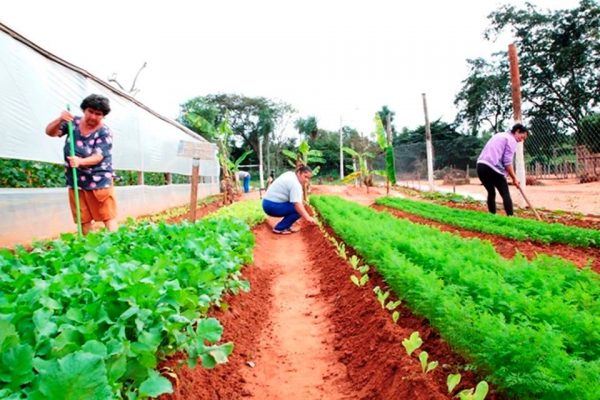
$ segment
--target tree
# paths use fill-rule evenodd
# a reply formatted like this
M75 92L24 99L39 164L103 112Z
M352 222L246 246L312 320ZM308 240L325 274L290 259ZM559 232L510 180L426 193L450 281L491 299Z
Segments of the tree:
M466 169L467 165L474 167L478 155L484 144L483 139L476 136L462 134L458 132L455 125L438 120L431 123L431 131L434 150L434 169L441 169L451 165L457 168ZM398 156L398 170L409 170L414 169L414 166L421 166L425 164L421 160L426 160L425 137L425 127L422 125L413 130L404 129L403 132L394 139L394 143ZM403 148L408 149L403 152Z
M308 116L307 118L300 118L295 121L294 126L298 130L300 134L304 134L312 139L316 139L319 131L318 128L317 121L316 117L312 116Z
M600 113L596 113L585 117L580 121L580 125L575 137L577 145L585 145L591 153L600 153Z
M318 133L315 139L308 139L308 142L311 148L317 149L321 152L324 162L320 167L319 176L327 175L330 176L335 175L337 176L339 172L340 152L339 143L339 131L330 131L319 129Z
M198 97L189 100L181 106L179 121L209 140L214 140L214 137L210 137L210 132L205 132L203 127L189 123L192 115L200 115L214 126L219 126L225 115L228 115L232 133L230 145L240 148L250 147L255 154L259 154L259 136L267 140L279 122L287 115L294 111L290 104L278 102L262 97L253 98L232 94L212 94Z
M503 31L509 29L515 37L515 41L519 50L519 57L523 99L530 105L528 115L547 119L558 125L563 125L575 131L579 128L581 119L598 109L600 97L600 12L600 7L595 0L582 0L576 9L540 12L536 7L528 3L524 9L506 5L491 13L488 17L492 23L485 33L486 38L493 39Z
M381 110L377 112L382 123L384 128L385 132L391 132L393 137L397 135L397 133L395 127L393 124L394 118L396 113L390 110L387 105L383 105ZM388 114L389 116L389 121L390 125L388 128Z
M505 53L496 53L493 60L489 62L481 58L466 60L470 67L469 76L462 81L463 85L460 91L455 98L454 103L459 111L456 118L456 123L463 123L467 125L471 134L476 135L483 125L493 132L498 132L504 129L506 121L510 120L512 113L510 78L509 69Z

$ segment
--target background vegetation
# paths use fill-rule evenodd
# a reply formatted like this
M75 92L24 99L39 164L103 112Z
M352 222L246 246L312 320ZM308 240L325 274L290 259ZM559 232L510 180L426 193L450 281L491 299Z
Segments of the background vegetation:
M519 55L524 116L533 133L525 143L528 165L557 165L574 162L577 145L593 153L600 152L600 17L600 7L595 0L581 0L578 6L572 9L542 11L527 3L523 7L502 6L488 15L489 25L484 35L491 41L507 30L513 34ZM374 132L359 132L351 126L342 126L338 132L321 129L315 116L298 116L291 104L262 97L249 97L238 94L210 94L192 98L182 104L178 121L210 141L215 141L215 129L227 115L232 131L228 145L231 160L235 160L249 150L253 150L241 167L257 176L259 142L263 142L266 178L272 170L276 175L289 168L284 150L296 152L304 140L313 149L322 153L323 161L319 174L322 179L339 179L340 133L344 144L358 153L368 152L379 155L374 162L376 167L382 163L382 150L377 146ZM466 60L469 72L455 98L457 113L454 121L435 120L431 125L436 170L451 166L462 169L474 168L477 156L491 134L509 128L512 122L511 88L507 52L501 52ZM397 172L423 170L425 157L424 126L396 128L393 123L396 113L383 104L381 109L372 111L378 113L387 130L387 116L390 115L390 130L394 146ZM0 159L0 187L58 187L63 185L62 166L28 161ZM119 171L117 185L129 185L138 183L137 172ZM157 185L166 183L163 174L145 173L144 184ZM353 160L346 153L344 161L344 175L353 172ZM299 132L297 138L284 134L291 125ZM187 176L173 176L173 182L188 182Z

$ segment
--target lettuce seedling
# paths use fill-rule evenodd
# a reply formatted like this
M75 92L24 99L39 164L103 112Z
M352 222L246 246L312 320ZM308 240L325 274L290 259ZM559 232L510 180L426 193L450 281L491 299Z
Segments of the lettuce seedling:
M419 359L421 364L422 372L427 373L433 370L438 366L438 362L437 361L433 361L428 363L428 354L426 351L422 351L419 355Z
M421 339L418 331L414 331L410 336L410 338L407 338L402 341L402 344L405 348L409 357L414 351L414 350L418 349L423 343L422 339Z
M461 400L484 400L487 395L489 391L489 386L486 381L480 381L474 390L473 388L463 390L458 393L457 397Z
M396 300L398 301L392 302L393 301L388 302L386 306L385 307L387 310L392 311L396 309L401 303L401 300Z
M344 243L340 243L337 248L339 256L345 260L347 259L347 255L345 245Z
M449 374L447 378L447 383L448 391L449 395L460 382L461 380L461 375L462 374L459 373L455 374Z
M377 297L377 299L383 309L385 306L385 302L389 296L389 291L383 292L378 285L373 290L375 293Z

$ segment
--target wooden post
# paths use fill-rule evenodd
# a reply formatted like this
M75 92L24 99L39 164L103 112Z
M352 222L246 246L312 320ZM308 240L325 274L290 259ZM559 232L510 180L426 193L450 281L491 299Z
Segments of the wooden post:
M391 123L391 113L388 113L386 117L386 138L387 144L388 146L392 145ZM387 164L386 166L386 194L389 195L390 189L390 182L389 178L387 174ZM384 153L384 161L386 161L387 155L388 154Z
M515 44L510 44L508 50L510 69L511 81L512 101L514 117L514 122L518 123L522 122L521 99L521 90L519 67L517 52ZM526 181L524 164L524 151L523 144L521 141L517 146L517 150L515 156L515 170L517 178L522 186L526 187Z
M137 171L137 185L144 185L144 172L142 171Z
M198 190L199 170L199 158L192 158L192 165L191 188L190 206L189 215L189 221L193 223L196 221L197 199Z
M433 169L433 155L432 140L430 123L428 118L428 114L426 98L426 94L422 93L423 104L425 120L426 151L427 155L427 164L428 180L430 188L430 192L434 190Z
M343 144L343 123L341 115L340 118L339 139L340 164L340 180L344 180L344 165Z
M259 140L259 189L259 193L262 193L262 191L264 187L264 181L263 160L263 147L264 137L260 135Z
M192 168L191 185L189 219L191 223L195 222L196 218L197 201L198 193L198 188L200 169L200 160L216 160L216 151L213 145L207 142L198 141L194 142L181 140L178 146L178 156L184 157L192 159Z

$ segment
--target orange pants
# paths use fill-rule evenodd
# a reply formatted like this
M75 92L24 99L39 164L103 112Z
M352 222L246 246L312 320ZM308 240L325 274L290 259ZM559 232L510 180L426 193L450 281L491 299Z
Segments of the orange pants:
M114 187L91 190L78 190L82 224L90 223L92 220L97 222L110 220L116 218L117 210ZM77 223L77 214L73 189L69 187L69 201L74 222Z

